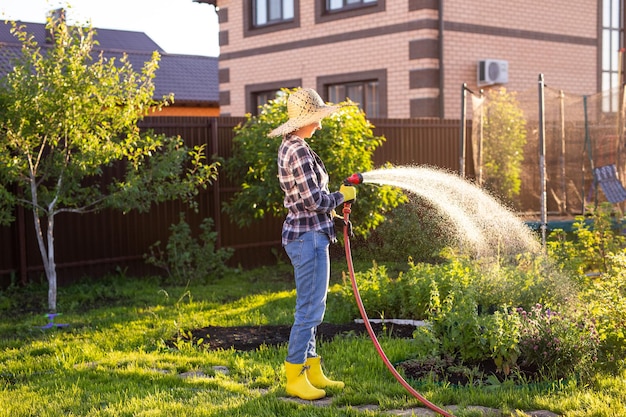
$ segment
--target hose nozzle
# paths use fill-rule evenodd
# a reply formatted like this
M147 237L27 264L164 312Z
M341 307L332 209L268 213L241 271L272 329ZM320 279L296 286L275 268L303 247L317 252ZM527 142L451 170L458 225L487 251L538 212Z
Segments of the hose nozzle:
M363 176L359 173L355 173L350 176L345 179L344 178L343 184L348 186L351 185L358 185L363 183Z

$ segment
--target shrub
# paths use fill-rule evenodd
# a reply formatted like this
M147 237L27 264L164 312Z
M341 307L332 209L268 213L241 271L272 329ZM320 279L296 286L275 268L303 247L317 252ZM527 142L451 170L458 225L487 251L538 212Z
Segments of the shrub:
M450 290L453 281L465 275L462 269L457 269L456 274L454 270L458 265L448 263L437 265L422 263L415 264L410 261L408 272L398 272L394 277L390 274L386 266L375 263L369 270L355 273L361 298L369 315L375 314L390 318L423 319L427 317L430 304L430 297L432 286L436 286L445 297ZM341 289L340 298L337 302L341 304L345 314L349 315L348 320L359 316L358 308L349 300L353 297L351 284L345 275Z
M521 332L519 344L521 361L520 365L525 368L530 368L537 371L549 379L557 379L570 377L576 375L584 378L589 375L597 359L599 341L598 334L592 321L583 319L577 320L544 307L540 304L537 304L528 312L521 308L517 311L521 318Z
M384 265L375 264L370 270L356 273L359 290L367 310L388 317L418 319L423 319L428 316L431 306L431 293L436 290L443 300L457 285L462 285L465 290L472 293L479 312L492 313L502 306L524 307L528 309L538 302L548 305L559 305L576 298L575 288L571 280L556 270L550 268L546 259L520 255L514 259L490 259L472 260L466 256L460 256L447 248L439 254L446 261L439 264L418 263L408 262L408 270L392 276ZM349 301L352 296L352 289L349 282L345 280L342 290L343 305L351 305L350 313L357 317L359 311Z
M508 309L503 307L492 314L480 314L473 292L466 289L461 285L456 285L443 301L439 298L438 292L433 288L431 295L431 311L428 319L431 326L427 328L432 338L439 341L440 355L444 357L452 357L460 359L466 365L472 365L492 359L497 369L507 376L516 365L520 352L519 342L520 338L520 318L515 314L510 314Z
M233 248L224 248L216 249L215 244L217 237L217 233L213 231L213 220L205 217L200 226L201 232L199 236L199 241L193 239L190 226L185 220L184 213L180 213L180 220L178 224L171 224L170 229L171 233L164 251L161 247L161 243L159 240L149 247L150 254L145 254L144 258L147 263L163 269L167 272L169 283L182 284L192 280L201 280L205 282L210 282L222 276L228 269L225 263L233 254Z
M401 205L392 210L385 216L385 220L380 224L364 242L355 244L356 252L360 258L383 260L387 262L406 262L408 258L418 262L438 262L442 261L440 253L444 248L453 242L453 237L445 226L445 219L438 215L436 210L425 201L421 199L415 198L410 203Z
M459 358L466 366L492 359L497 369L507 375L518 366L532 378L554 380L573 377L588 379L598 358L599 337L593 322L581 316L577 318L546 309L538 303L528 312L521 308L511 311L503 305L492 314L479 314L474 294L461 286L456 286L445 299L440 301L437 291L431 292L432 304L431 313L428 320L432 325L429 329L433 338L439 341L441 356Z
M513 202L519 194L521 185L521 173L523 158L523 149L526 143L526 125L525 116L519 106L515 93L508 93L504 87L496 90L492 90L487 93L487 105L483 127L484 137L483 141L484 181L485 187L489 189L507 201Z
M551 255L563 270L576 274L584 281L585 274L607 272L609 255L619 252L626 246L626 237L620 233L623 226L623 220L617 218L618 214L610 203L601 203L588 219L583 216L577 216L573 224L573 231L574 239L569 239L567 234L562 230L556 230L550 234L547 245Z
M487 340L481 336L483 324L478 312L478 307L471 289L469 291L461 285L455 285L443 300L435 288L431 293L431 305L428 320L432 324L431 329L435 336L441 342L441 354L448 356L458 357L465 363L475 363L484 359L488 351Z
M479 296L477 300L482 308L491 312L503 305L529 309L538 302L545 305L554 306L575 300L577 296L576 282L554 266L549 258L532 254L521 254L512 259L482 259L468 264L471 269L475 271Z
M618 359L626 356L626 237L622 234L623 220L620 213L616 211L614 206L608 203L601 203L588 219L579 215L574 223L573 238L569 238L562 230L551 233L548 243L549 250L559 267L576 278L580 288L580 299L590 317L595 323L599 338L599 359L601 363L612 367L619 366Z
M266 218L266 216L283 217L286 213L284 206L284 194L279 185L276 158L282 137L270 138L266 136L271 130L287 120L287 97L291 90L282 90L283 94L275 100L271 100L261 108L258 116L247 115L247 120L241 125L235 128L236 135L233 139L233 156L226 161L224 168L228 177L232 182L241 186L232 199L224 203L223 209L240 226L250 225L254 220ZM329 187L331 191L337 190L345 178L356 172L366 172L374 168L373 155L375 150L383 144L385 138L373 135L373 127L359 108L353 102L347 101L339 104L343 107L337 112L323 120L323 129L317 132L307 141L324 162L330 177ZM352 211L359 222L354 224L354 234L364 236L382 222L386 211L407 200L401 190L393 187L362 184L358 188L357 204L353 205Z
M521 322L519 314L512 314L507 308L503 307L501 309L486 317L483 332L488 344L489 356L493 359L497 369L507 375L509 375L512 369L517 365L517 361L520 355L520 349L519 344L520 338Z
M421 329L418 336L437 343L430 345L429 349L436 345L441 357L455 358L469 366L493 359L497 369L508 376L520 363L541 372L547 377L559 377L588 374L597 357L598 338L592 323L572 308L559 314L557 319L555 313L546 314L536 310L537 300L543 300L555 308L566 303L573 306L577 305L577 294L570 280L550 266L549 262L522 256L511 259L487 259L473 260L456 254L450 250L444 250L441 254L447 261L441 264L409 263L409 270L390 276L386 267L376 264L368 271L356 274L361 297L370 316L377 314L384 317L421 319L429 321L430 325ZM565 356L557 360L557 350L546 337L551 333L557 333ZM527 317L522 311L533 311L537 318L533 323L523 322ZM531 343L543 343L541 353L528 349ZM342 297L352 297L350 285L344 285ZM355 305L351 310L352 318L359 316ZM347 299L341 305L354 306ZM618 337L616 331L611 337Z
M385 266L381 266L374 264L368 271L357 274L357 280L361 299L366 307L368 314L374 317L379 316L394 317L396 313L389 307L392 305L389 301L392 292L391 287L393 284L390 279ZM353 295L351 284L348 280L348 277L344 275L344 280L342 288L342 297L344 301L342 304L349 302ZM351 312L349 320L359 316L358 307L353 302L348 304L351 306Z
M619 366L619 361L626 357L626 251L623 250L615 254L608 254L607 259L607 265L608 271L591 280L582 293L581 297L589 315L594 320L599 336L600 344L599 348L600 354L599 360L604 364L613 367Z

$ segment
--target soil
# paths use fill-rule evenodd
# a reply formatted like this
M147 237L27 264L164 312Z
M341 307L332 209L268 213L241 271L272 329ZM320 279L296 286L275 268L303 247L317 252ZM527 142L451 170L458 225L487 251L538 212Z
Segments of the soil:
M195 340L202 338L208 349L212 350L233 348L242 351L254 350L263 345L274 346L288 342L291 325L271 325L269 326L253 326L223 327L211 326L194 330L192 334ZM361 323L341 324L322 323L317 330L317 339L321 341L331 341L335 336L368 335L365 325ZM379 323L372 323L372 327L377 336L386 335L399 338L411 338L415 327L410 325L393 324L384 326Z
M263 345L274 346L288 343L291 325L270 325L268 326L253 326L223 327L211 326L192 330L194 340L204 339L202 343L208 350L228 349L232 348L239 351L252 351ZM454 358L427 358L422 360L408 359L396 365L403 371L405 378L414 380L427 379L440 382L444 381L454 385L474 384L484 382L489 378L495 377L501 379L502 375L497 373L493 361L488 361L470 365L459 363ZM341 325L325 323L318 326L317 339L323 341L330 341L336 337L367 335L367 330L364 324L360 323L343 324ZM415 327L411 325L372 323L372 328L378 337L384 335L397 338L412 338Z

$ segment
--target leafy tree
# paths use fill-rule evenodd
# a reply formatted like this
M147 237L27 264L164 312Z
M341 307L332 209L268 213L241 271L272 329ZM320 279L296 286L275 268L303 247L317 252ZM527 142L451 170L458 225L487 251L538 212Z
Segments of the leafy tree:
M94 29L67 26L63 20L48 19L46 27L53 35L53 44L48 48L41 48L24 28L13 23L12 33L21 43L21 53L15 57L13 68L0 82L0 224L8 224L13 221L14 206L21 205L32 211L37 240L48 282L48 306L51 311L56 311L57 275L55 261L54 236L55 216L60 213L86 213L108 208L147 211L153 203L178 198L191 202L201 185L205 187L217 177L217 163L205 164L203 147L191 149L185 147L181 138L140 132L136 123L151 111L168 104L168 97L156 102L153 98L153 81L160 57L155 52L139 73L134 71L126 56L118 60L94 55ZM123 178L106 179L105 173L114 165L124 171Z
M278 150L282 137L267 138L268 133L274 128L287 120L287 96L293 91L284 89L278 98L270 101L261 108L258 116L247 115L245 123L235 128L236 134L233 140L233 155L225 164L226 173L233 182L241 184L241 188L230 201L224 204L224 210L242 227L251 224L253 220L263 218L267 215L278 217L285 217L286 211L283 205L284 194L279 185L276 159ZM331 180L329 186L331 190L337 190L345 178L356 172L365 172L374 168L372 158L375 149L383 144L384 137L374 136L371 124L366 119L362 110L349 101L340 104L344 105L339 111L322 121L323 129L317 132L307 141L324 162ZM374 186L365 184L359 186L356 203L352 207L356 234L365 235L383 221L386 211L407 200L399 189L387 186ZM342 215L339 207L338 214Z
M513 202L520 192L521 184L521 173L523 158L523 149L526 143L526 124L523 112L520 108L514 93L509 93L503 88L491 90L487 93L487 102L483 129L484 139L483 157L485 169L485 186L508 201Z

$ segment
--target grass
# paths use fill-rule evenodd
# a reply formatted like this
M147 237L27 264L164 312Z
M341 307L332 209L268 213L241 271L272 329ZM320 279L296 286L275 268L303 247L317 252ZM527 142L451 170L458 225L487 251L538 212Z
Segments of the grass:
M47 292L44 285L0 291L0 416L257 416L383 416L385 410L420 406L387 371L368 338L357 336L339 338L320 344L319 349L330 375L347 382L342 392L331 392L332 403L324 408L284 400L283 363L287 346L263 347L253 352L205 350L198 342L186 336L189 330L209 326L291 324L295 294L288 264L248 271L236 271L215 284L164 287L157 278L135 278L118 275L94 282L84 281L59 289L59 311L64 312L55 321L70 324L68 328L41 330L46 321L42 314ZM503 415L511 415L516 410L547 409L564 416L626 416L626 372L615 376L599 373L590 386L581 386L572 381L515 386L504 383L472 387L457 387L425 381L411 381L417 390L435 404L461 406L456 416L465 417L481 415L465 407L475 405L500 409ZM383 337L380 341L391 362L398 362L420 351L412 340L395 340ZM338 262L333 268L331 295L339 291L344 264ZM378 411L359 410L358 405L377 404ZM184 372L202 372L199 377L180 377ZM332 322L337 314L329 309L326 320ZM229 374L220 373L214 366L227 366Z

